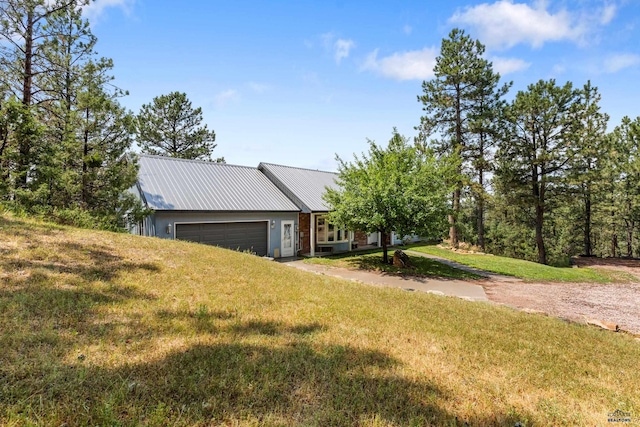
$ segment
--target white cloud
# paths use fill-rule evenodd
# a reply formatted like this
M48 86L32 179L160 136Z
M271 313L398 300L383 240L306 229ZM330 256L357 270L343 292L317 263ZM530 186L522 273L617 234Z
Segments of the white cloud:
M83 8L82 12L84 17L90 21L91 23L95 23L98 19L103 13L106 8L113 7L119 7L127 13L130 11L130 7L133 0L95 0L88 5Z
M328 32L320 36L321 39L326 51L331 53L338 64L340 63L342 59L349 57L351 51L356 45L354 41L349 39L345 39L339 38L332 32Z
M608 24L612 21L616 14L617 10L617 8L615 4L608 4L604 6L600 19L600 24L604 25Z
M521 59L515 58L494 57L490 59L493 65L494 70L502 75L506 75L512 73L524 70L530 67L531 63L525 61Z
M238 99L239 99L239 92L233 89L229 89L216 95L214 99L215 105L219 108L223 107L229 103Z
M348 57L350 53L351 49L355 47L355 43L351 40L339 39L334 43L334 57L337 63L339 64L341 60Z
M462 11L458 11L448 20L453 24L467 25L477 30L479 38L486 46L508 48L520 43L527 43L536 48L543 46L544 42L566 40L579 42L588 30L588 26L584 22L580 22L565 9L552 13L546 10L546 1L539 1L533 7L523 3L514 3L508 0L500 0L491 4L485 3L471 7L467 7Z
M615 54L606 59L604 66L604 71L607 73L615 73L625 68L631 67L640 64L640 55L634 54L624 53L626 54Z
M434 76L433 71L436 63L435 58L439 54L439 50L433 47L415 51L398 52L386 57L378 58L378 50L373 51L367 58L361 69L374 71L386 77L398 80L423 80L432 78Z

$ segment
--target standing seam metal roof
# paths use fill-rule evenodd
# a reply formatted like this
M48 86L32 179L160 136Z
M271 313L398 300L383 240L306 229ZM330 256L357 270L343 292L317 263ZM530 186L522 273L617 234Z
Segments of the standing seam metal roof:
M260 163L258 169L264 169L272 174L279 181L312 212L327 212L328 208L322 198L323 194L327 191L325 187L336 189L340 188L336 182L338 174L330 172L292 167L267 163Z
M213 211L299 211L298 207L285 195L262 173L256 168L208 162L147 155L139 155L139 169L138 180L143 195L149 208L156 210Z

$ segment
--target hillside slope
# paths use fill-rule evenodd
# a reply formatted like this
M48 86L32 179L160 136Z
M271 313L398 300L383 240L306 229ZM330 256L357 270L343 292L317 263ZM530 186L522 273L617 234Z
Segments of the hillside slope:
M607 414L618 409L640 417L639 374L640 344L633 338L495 306L392 289L382 289L308 273L245 254L189 243L67 228L3 216L0 225L0 425L237 425L452 425L468 423L472 425L606 425Z

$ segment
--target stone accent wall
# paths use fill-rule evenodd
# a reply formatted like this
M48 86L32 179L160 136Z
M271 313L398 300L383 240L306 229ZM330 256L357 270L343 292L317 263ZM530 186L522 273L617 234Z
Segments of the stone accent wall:
M299 253L303 254L307 254L311 252L310 243L310 227L311 213L299 213L299 233L298 237L299 239L298 243Z

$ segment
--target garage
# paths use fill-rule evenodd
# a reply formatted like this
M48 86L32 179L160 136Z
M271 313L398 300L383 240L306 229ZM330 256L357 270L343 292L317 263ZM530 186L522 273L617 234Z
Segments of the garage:
M177 239L207 244L240 251L249 251L260 256L266 256L268 253L268 222L264 221L258 221L254 222L236 222L202 223L176 224L175 234Z

